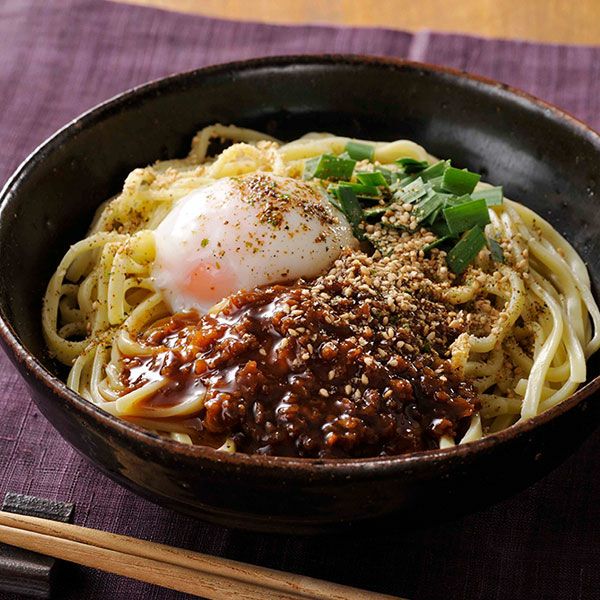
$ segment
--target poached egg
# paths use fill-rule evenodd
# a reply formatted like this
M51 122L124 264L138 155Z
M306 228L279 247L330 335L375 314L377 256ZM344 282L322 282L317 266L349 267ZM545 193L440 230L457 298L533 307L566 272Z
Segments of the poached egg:
M316 184L264 173L254 173L243 177L227 177L194 191L179 200L155 231L156 257L153 269L154 280L174 312L195 309L203 313L232 293L260 286L293 281L299 278L311 279L326 271L346 247L356 247L358 243L346 218L328 200L324 191Z

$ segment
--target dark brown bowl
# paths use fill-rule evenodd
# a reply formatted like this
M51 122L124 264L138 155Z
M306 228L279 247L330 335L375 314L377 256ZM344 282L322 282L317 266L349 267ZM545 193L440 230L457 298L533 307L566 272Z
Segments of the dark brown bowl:
M348 56L266 58L218 66L173 76L129 91L97 107L66 126L36 150L18 169L1 192L0 225L0 335L5 348L29 385L35 403L64 438L114 480L156 502L212 522L251 529L281 531L317 531L336 525L403 512L406 518L394 521L415 523L478 507L530 483L564 458L596 427L599 415L597 365L592 363L590 382L567 401L537 418L477 442L455 448L398 457L355 460L308 460L224 454L205 447L189 447L169 441L110 416L68 389L61 378L64 374L45 351L40 322L41 299L48 279L69 244L83 236L97 205L118 191L127 173L137 166L186 154L193 133L214 121L253 127L287 140L314 129L373 139L411 138L433 153L480 173L490 182L504 185L507 195L531 207L552 222L587 260L593 280L600 281L600 212L597 201L600 173L600 137L586 126L553 107L503 85L446 69L400 61Z

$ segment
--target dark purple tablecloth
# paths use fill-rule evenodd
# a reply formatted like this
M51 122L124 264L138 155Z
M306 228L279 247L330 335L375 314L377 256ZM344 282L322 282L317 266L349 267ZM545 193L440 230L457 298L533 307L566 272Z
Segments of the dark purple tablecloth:
M600 435L595 435L571 459L530 489L485 511L444 524L401 534L379 533L357 539L284 537L252 534L213 527L169 512L137 497L111 482L71 450L33 406L21 379L0 352L0 495L9 490L76 502L76 523L245 561L417 599L455 598L510 599L600 598ZM410 34L379 29L274 26L234 23L104 2L76 0L3 0L0 4L0 177L4 181L19 162L54 130L89 107L136 84L171 73L213 63L263 55L328 52L363 53L395 56L448 65L502 80L562 106L595 127L600 128L600 48L554 46L428 33ZM54 597L61 599L175 599L185 595L68 565Z

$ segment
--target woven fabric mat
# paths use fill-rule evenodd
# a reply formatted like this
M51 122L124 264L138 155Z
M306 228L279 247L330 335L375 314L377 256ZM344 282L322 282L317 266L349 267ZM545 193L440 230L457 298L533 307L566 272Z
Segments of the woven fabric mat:
M453 598L520 599L600 598L600 432L587 441L573 457L540 482L525 491L486 510L443 524L397 534L378 533L354 538L259 535L215 527L176 514L141 499L108 480L72 450L37 411L14 368L0 350L0 495L12 491L75 502L77 523L258 564L415 599ZM258 56L324 52L365 53L400 57L447 65L492 77L524 89L566 109L600 129L600 48L556 46L482 39L425 32L414 35L382 29L277 26L223 21L107 2L76 0L5 0L0 3L0 165L0 179L5 180L23 158L58 127L95 104L134 85L175 72L209 64ZM182 599L188 596L70 565L65 567L54 597L58 599Z

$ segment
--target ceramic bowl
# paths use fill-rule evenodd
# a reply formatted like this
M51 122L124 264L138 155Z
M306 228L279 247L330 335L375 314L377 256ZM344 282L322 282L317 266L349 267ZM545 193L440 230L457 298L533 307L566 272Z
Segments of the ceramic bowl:
M4 347L27 382L37 407L69 443L115 481L158 503L199 518L229 526L259 530L308 532L371 519L413 524L470 510L498 499L534 481L568 455L597 426L599 414L597 364L590 364L590 381L566 402L531 420L468 445L404 456L354 460L295 459L220 453L209 448L182 446L110 416L68 389L63 381L65 371L52 361L45 348L40 325L41 300L49 278L69 244L83 237L98 204L119 191L125 177L135 167L187 154L193 133L214 121L256 128L285 140L314 130L374 139L412 138L437 156L452 158L454 164L480 173L489 182L503 185L507 195L533 208L557 227L588 263L593 281L600 281L600 137L560 110L501 84L447 69L401 61L352 56L294 56L262 59L210 67L162 79L134 89L101 104L64 127L41 146L17 169L0 194L0 336Z

